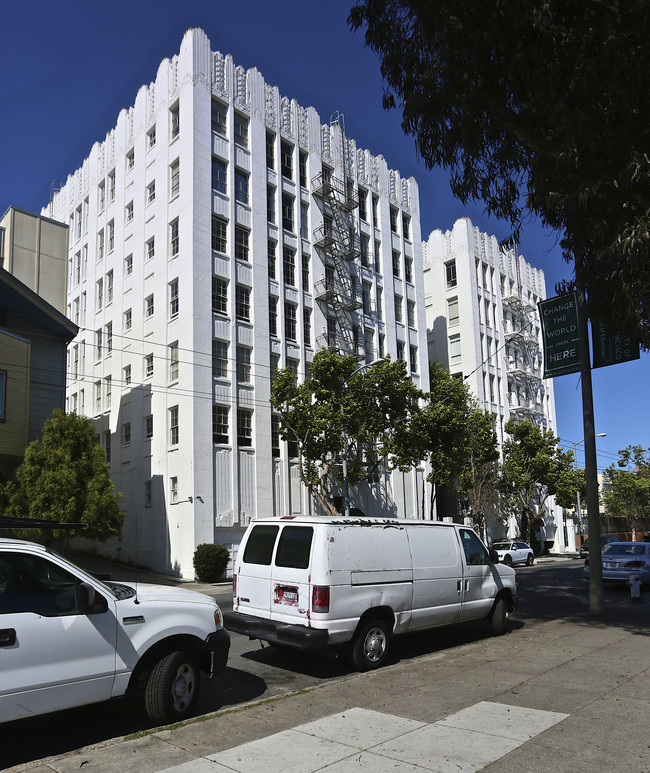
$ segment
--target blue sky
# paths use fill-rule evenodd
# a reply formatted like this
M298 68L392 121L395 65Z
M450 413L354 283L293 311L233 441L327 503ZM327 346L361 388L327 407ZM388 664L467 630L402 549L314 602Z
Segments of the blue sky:
M115 124L119 110L133 104L139 86L154 80L160 61L177 53L185 30L200 26L208 35L213 49L232 54L237 65L259 68L267 82L278 86L282 95L315 107L324 123L337 110L344 115L346 131L360 146L385 157L389 166L418 179L423 239L435 228L450 229L457 217L468 216L483 230L502 239L509 235L508 226L483 214L483 205L463 206L452 197L444 170L428 171L416 155L414 141L402 134L398 112L386 112L381 107L382 87L378 59L363 44L363 34L349 32L346 19L354 0L330 0L320 3L297 0L226 2L219 0L121 0L105 3L26 0L7 4L3 10L3 41L0 47L0 103L3 115L0 125L0 214L11 204L37 213L49 201L51 182L66 179ZM650 419L646 399L650 370L650 356L644 354L639 361L592 371L596 431L608 434L597 441L599 470L614 462L618 450L635 443L650 448ZM555 233L545 232L535 223L527 223L524 228L519 250L529 262L545 271L548 297L555 295L554 283L570 276L570 267L562 261ZM580 384L577 374L554 379L559 437L565 449L583 438ZM578 461L583 464L583 445L578 448Z

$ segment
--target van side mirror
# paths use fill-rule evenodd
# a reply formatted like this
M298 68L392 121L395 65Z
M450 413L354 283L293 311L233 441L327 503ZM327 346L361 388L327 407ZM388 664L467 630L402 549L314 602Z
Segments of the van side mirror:
M81 582L78 587L78 601L79 611L83 614L93 614L105 612L108 606L105 598L96 592L93 586L85 582Z
M495 564L499 563L499 557L497 551L494 549L490 549L489 554L490 561Z

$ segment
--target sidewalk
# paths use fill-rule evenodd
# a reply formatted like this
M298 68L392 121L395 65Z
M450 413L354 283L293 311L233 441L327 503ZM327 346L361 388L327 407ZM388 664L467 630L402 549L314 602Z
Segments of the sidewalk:
M9 771L109 773L257 773L387 771L419 772L428 771L477 771L489 766L490 773L533 771L618 771L649 772L648 697L650 690L650 594L637 603L627 601L608 611L603 622L584 616L516 626L507 636L486 639L406 660L370 673L350 675L303 692L199 718L136 738L119 738L55 758L16 767Z

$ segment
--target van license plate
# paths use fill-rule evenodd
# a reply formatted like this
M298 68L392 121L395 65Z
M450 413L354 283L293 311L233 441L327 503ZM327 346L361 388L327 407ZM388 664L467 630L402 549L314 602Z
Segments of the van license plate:
M298 606L298 588L293 586L280 585L276 585L274 595L274 603L279 604L284 604L294 606Z

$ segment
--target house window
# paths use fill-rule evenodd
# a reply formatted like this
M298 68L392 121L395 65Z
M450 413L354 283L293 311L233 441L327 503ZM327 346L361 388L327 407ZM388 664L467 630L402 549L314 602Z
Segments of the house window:
M274 146L275 140L275 135L267 130L266 135L266 164L268 169L275 170Z
M273 240L269 239L267 242L267 249L268 271L269 278L274 279L276 278L276 249L277 243Z
M220 193L226 195L227 191L227 170L226 163L217 158L213 157L212 160L212 190Z
M179 376L179 348L178 341L169 344L169 380L173 382L178 380Z
M123 446L128 446L131 441L131 429L130 422L122 423L121 432L121 438Z
M179 286L178 279L174 279L169 285L169 307L170 317L174 317L178 315L179 311Z
M218 314L227 314L227 281L221 278L213 276L212 283L212 312Z
M172 140L178 137L180 130L180 115L179 106L177 102L170 110L170 135Z
M212 249L225 254L227 247L227 221L214 215L212 217Z
M170 198L174 198L179 195L180 189L180 162L177 158L170 166Z
M307 187L307 154L301 151L299 153L299 181L301 186L305 188Z
M145 298L145 318L149 318L153 316L154 310L154 293Z
M213 405L212 417L213 443L218 444L224 444L228 443L228 409L226 406L218 405Z
M282 176L288 179L293 179L293 146L289 143L283 140L282 139L281 144L280 162L281 160L281 172Z
M285 285L295 286L295 251L286 246L283 246L283 277Z
M295 304L289 302L285 302L285 335L288 341L297 341L297 308Z
M251 350L246 347L237 346L236 352L237 362L237 381L240 383L251 383Z
M153 415L145 416L144 423L144 435L146 440L151 440L153 436Z
M454 326L459 324L459 305L458 298L448 299L447 304L448 311L447 313L449 326Z
M245 409L237 409L237 441L239 446L252 446L252 411Z
M123 380L125 385L129 385L131 382L131 365L128 365L123 368Z
M145 355L144 361L145 367L145 377L149 378L153 376L154 368L154 362L153 353Z
M235 256L238 260L248 261L249 257L249 230L239 225L235 225Z
M270 296L269 299L269 334L272 336L278 336L277 319L277 310L278 300L276 297Z
M211 111L211 125L212 131L222 136L225 136L227 132L227 106L215 100L212 100Z
M126 277L132 274L133 266L133 255L129 254L124 261L124 271Z
M248 147L248 119L244 116L236 112L235 111L234 120L234 128L235 142L244 147Z
M235 170L235 201L248 205L249 201L249 175L243 171Z
M155 179L147 185L147 204L151 204L155 199L156 192L155 189Z
M170 225L170 257L173 258L178 256L179 252L179 221L177 217Z
M134 205L132 200L126 205L125 212L125 219L127 223L132 222L134 215Z
M236 297L235 301L236 305L236 317L241 320L248 321L250 320L250 288L240 285L236 285Z
M170 445L178 445L179 441L179 419L178 406L172 406L169 410L169 426L170 432L169 439Z
M154 125L147 133L147 145L148 149L152 149L156 143L156 126Z
M212 367L213 377L218 378L228 378L228 342L216 339L213 339L212 344Z
M170 477L170 503L174 504L178 502L178 478L175 476Z
M457 286L457 280L455 259L446 263L445 264L446 284L447 288L452 288Z
M151 237L146 243L146 259L149 260L153 258L155 254L155 237Z
M276 190L274 186L267 185L267 221L271 223L275 223L276 216L275 205L275 196Z
M144 484L144 507L152 507L152 480L147 480Z
M294 231L294 197L286 193L282 193L282 225L283 229L292 232Z

